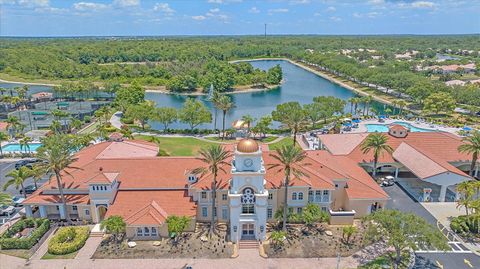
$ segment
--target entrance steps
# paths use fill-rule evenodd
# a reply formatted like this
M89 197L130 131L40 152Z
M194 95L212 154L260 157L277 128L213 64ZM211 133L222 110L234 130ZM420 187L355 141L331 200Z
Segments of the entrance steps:
M104 233L104 232L105 231L100 229L100 224L96 224L91 231L90 234L91 237L103 237Z
M259 244L258 241L254 240L240 240L238 244L239 245L239 249L257 249L259 248Z

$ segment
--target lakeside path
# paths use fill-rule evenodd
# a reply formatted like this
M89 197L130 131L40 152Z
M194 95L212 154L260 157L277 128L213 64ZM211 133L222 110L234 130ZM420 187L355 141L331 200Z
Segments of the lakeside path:
M271 60L272 61L286 61L292 64L305 70L315 74L331 82L341 86L360 95L365 96L370 95L377 101L385 104L392 105L392 102L386 99L379 97L376 95L368 93L357 88L349 85L339 80L324 72L319 71L312 68L301 63L292 60L287 58L257 58L253 59L246 59L230 61L230 63L257 61Z
M47 86L51 87L60 86L59 84L39 83L31 82L15 81L12 81L8 80L0 79L0 83L4 83L21 84L27 85L42 86Z

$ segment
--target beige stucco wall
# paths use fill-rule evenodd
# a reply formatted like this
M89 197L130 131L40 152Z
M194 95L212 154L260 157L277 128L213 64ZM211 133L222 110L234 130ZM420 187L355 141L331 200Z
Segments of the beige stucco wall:
M161 238L161 237L166 238L169 236L168 231L168 225L165 223L159 226L157 225L135 225L127 226L126 229L126 237L130 239L139 240L157 240ZM136 233L138 227L142 228L146 227L150 227L149 228L153 227L157 228L158 236L138 237ZM185 230L185 232L191 232L195 230L196 220L192 218L189 225L188 226Z
M332 225L352 225L354 220L354 216L352 215L350 216L331 216L330 219L329 223Z
M345 210L355 210L356 214L355 213L355 218L360 218L369 214L370 212L371 205L375 203L376 202L383 208L385 207L386 201L387 200L365 200L359 199L357 200L347 200L346 203Z

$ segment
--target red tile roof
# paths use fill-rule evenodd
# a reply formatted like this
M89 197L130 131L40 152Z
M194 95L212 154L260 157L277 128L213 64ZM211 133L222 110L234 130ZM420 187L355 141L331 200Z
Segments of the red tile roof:
M171 215L194 217L196 214L196 204L188 195L186 190L147 190L143 191L119 191L113 203L109 208L105 217L116 215L122 216L128 225L160 225L165 222L166 218Z

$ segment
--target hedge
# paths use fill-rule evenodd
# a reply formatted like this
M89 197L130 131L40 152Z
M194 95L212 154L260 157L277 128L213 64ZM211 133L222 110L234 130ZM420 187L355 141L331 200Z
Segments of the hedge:
M0 238L0 249L29 249L33 247L50 228L50 221L47 219L41 219L27 218L18 221L7 230ZM13 238L14 235L20 232L26 228L32 228L36 227L32 232L30 236L25 238Z
M88 227L64 227L59 229L59 230L55 235L50 241L48 245L48 253L56 255L62 255L72 253L82 248L89 236L90 231Z

